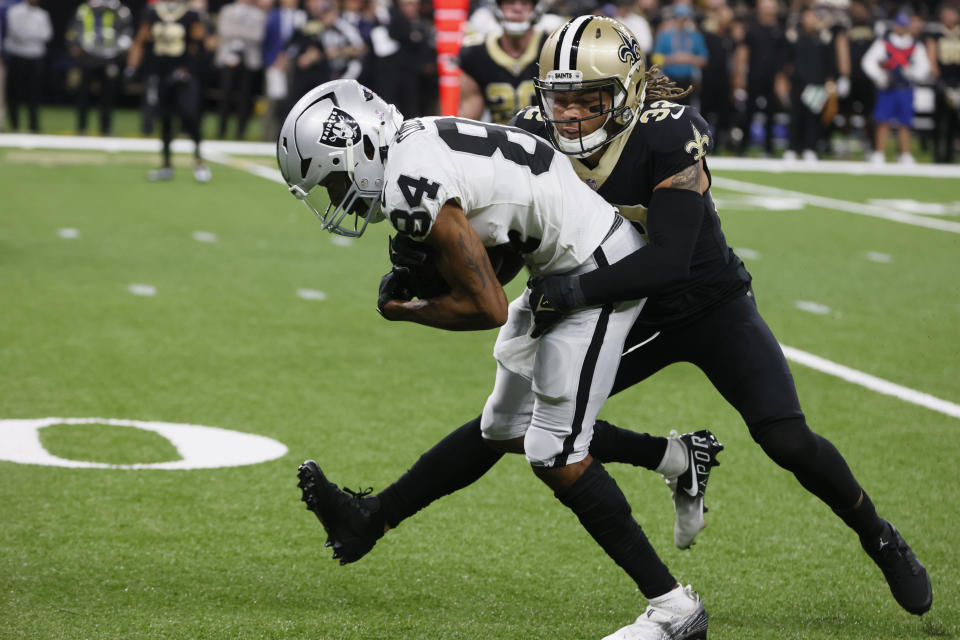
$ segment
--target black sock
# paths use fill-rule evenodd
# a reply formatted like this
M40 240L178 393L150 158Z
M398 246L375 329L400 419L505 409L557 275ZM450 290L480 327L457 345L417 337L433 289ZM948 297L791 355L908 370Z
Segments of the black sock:
M862 538L870 538L878 536L883 532L884 521L879 517L871 500L864 490L858 503L846 509L834 509L835 513L852 529Z
M667 439L623 429L602 420L597 420L594 425L594 434L590 444L589 452L595 458L604 463L616 462L629 464L655 470L662 460L666 450Z
M672 589L677 582L655 552L641 528L632 517L630 506L614 480L605 470L599 461L594 460L581 477L568 488L556 494L557 498L575 513L583 526L604 550L636 583L643 595L649 599L662 595Z
M494 451L483 441L479 416L453 431L420 457L416 463L395 482L378 494L382 511L388 525L393 529L402 521L436 500L471 484L480 478L502 457L503 453Z

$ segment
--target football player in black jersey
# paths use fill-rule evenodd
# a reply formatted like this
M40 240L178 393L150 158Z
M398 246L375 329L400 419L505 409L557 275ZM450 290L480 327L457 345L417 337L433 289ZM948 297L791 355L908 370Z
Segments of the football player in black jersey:
M161 120L162 166L147 173L150 181L171 180L174 174L171 162L170 149L173 138L173 117L175 112L179 114L181 123L195 143L193 176L199 182L208 182L211 176L209 168L203 163L200 153L201 134L199 85L196 77L195 58L203 44L206 32L202 17L183 0L161 0L147 8L128 56L126 75L131 77L143 61L145 45L152 44L152 54L149 59L150 72L159 78L158 108Z
M713 147L706 123L695 109L669 101L685 92L653 69L646 71L634 36L615 20L581 15L550 35L541 54L537 84L540 105L518 113L514 124L543 136L570 156L579 176L643 228L650 244L624 260L581 277L550 277L534 282L531 293L544 332L550 321L568 309L647 296L648 300L625 347L613 393L641 381L673 362L691 362L701 368L724 398L740 411L756 442L779 465L793 472L803 486L829 505L846 524L859 534L862 546L882 570L897 601L911 613L922 614L931 607L932 593L928 574L895 528L878 514L835 447L807 427L782 349L757 311L749 274L725 241L710 191L710 174L704 158ZM502 455L484 446L478 418L461 426L423 455L402 478L375 496L358 495L342 502L342 512L335 525L350 538L330 540L342 562L353 562L368 552L383 533L437 499L477 481ZM637 434L598 420L589 452L601 462L627 462L653 469L669 463L678 440ZM665 628L663 638L680 638Z
M531 0L496 0L495 13L503 31L486 35L478 34L465 37L459 58L459 66L461 70L460 106L459 115L473 119L481 119L485 109L489 110L491 121L505 125L519 109L534 104L535 96L533 78L536 74L537 59L546 34L533 27L546 9L547 0L541 0L536 4Z
M691 362L701 369L724 398L740 412L753 438L774 462L793 473L802 486L826 503L860 538L861 545L883 572L899 605L919 616L931 608L932 590L927 572L894 526L880 517L835 446L809 428L800 407L791 372L779 344L758 312L746 268L726 243L709 189L711 178L705 159L712 145L706 124L696 110L662 99L676 96L662 90L663 78L646 73L646 83L636 83L638 93L646 92L638 115L631 114L623 91L631 86L614 73L617 55L624 56L624 47L597 51L572 32L578 18L545 43L537 86L542 112L532 109L518 117L517 125L545 136L572 157L577 173L623 213L636 212L650 243L625 260L582 276L551 276L534 283L531 296L553 311L542 314L542 331L564 310L649 296L635 327L636 340L629 341L621 361L613 394L640 381L673 362Z

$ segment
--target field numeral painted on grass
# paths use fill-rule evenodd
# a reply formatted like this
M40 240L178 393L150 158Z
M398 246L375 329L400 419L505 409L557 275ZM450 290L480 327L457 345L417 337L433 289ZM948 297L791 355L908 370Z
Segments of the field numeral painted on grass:
M25 464L77 468L185 470L240 466L265 462L287 454L287 447L278 441L259 435L200 425L99 418L65 418L49 417L36 419L12 419L0 420L0 460ZM123 465L59 458L45 449L39 438L39 429L55 425L79 425L96 424L137 428L153 432L167 439L179 452L181 459L165 462Z

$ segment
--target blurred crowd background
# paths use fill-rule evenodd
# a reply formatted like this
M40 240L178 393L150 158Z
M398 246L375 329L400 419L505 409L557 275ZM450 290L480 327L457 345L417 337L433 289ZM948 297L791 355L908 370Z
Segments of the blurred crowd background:
M906 164L918 153L939 162L952 162L958 149L960 101L960 0L909 4L882 0L678 0L670 5L656 0L554 0L537 24L547 32L570 16L592 13L617 17L634 32L651 63L682 85L695 87L687 101L702 110L714 130L717 153L810 159L827 156L883 161L884 149ZM199 81L201 108L206 117L205 138L272 140L288 108L310 88L328 79L354 77L398 105L406 117L439 113L432 0L182 0L200 14L207 30L202 49L193 64ZM155 126L153 81L148 63L134 70L127 67L127 53L150 3L146 0L0 0L0 43L5 81L0 96L0 131L67 132L129 135L115 126L115 108L136 114L136 133L152 136ZM494 0L472 0L467 33L492 34L500 29ZM53 107L70 112L71 126L50 126L44 120ZM533 4L531 0L499 0L503 2Z

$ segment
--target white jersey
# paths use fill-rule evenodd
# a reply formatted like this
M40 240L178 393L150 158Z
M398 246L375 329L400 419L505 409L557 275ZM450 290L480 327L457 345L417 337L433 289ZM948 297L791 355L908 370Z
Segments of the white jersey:
M568 272L585 263L602 242L616 219L616 210L578 178L569 160L540 138L516 128L450 117L427 117L405 121L391 145L385 169L382 210L396 230L419 240L428 236L444 202L456 200L485 246L509 244L519 249L534 275Z

